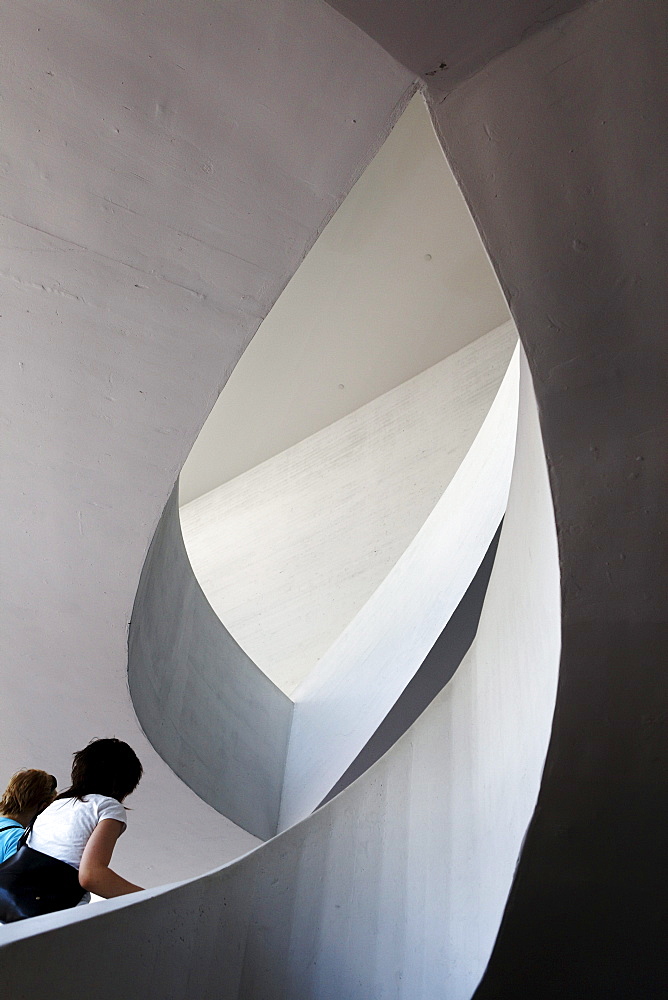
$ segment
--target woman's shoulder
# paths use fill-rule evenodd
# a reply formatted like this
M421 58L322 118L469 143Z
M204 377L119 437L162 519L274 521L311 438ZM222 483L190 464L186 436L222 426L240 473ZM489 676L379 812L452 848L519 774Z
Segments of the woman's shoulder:
M41 816L63 812L75 814L89 814L98 817L118 818L125 822L126 811L124 806L117 799L97 793L88 793L80 798L73 796L58 798L45 809Z
M122 803L115 798L96 793L88 793L83 800L89 809L93 811L99 820L110 818L126 823L126 810Z
M99 806L99 805L114 804L123 808L122 804L115 798L98 793L87 793L82 798L82 802L92 803Z
M0 815L0 830L8 830L18 829L23 830L24 828L22 824L17 820L16 820L4 815Z

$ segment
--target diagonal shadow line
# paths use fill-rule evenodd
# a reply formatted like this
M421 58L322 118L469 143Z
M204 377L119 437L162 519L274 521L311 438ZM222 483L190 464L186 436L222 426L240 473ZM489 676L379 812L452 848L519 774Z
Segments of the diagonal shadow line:
M324 805L359 777L383 756L410 727L451 679L471 646L476 634L501 532L502 521L472 581L462 599L421 666L388 714L344 773L318 806Z

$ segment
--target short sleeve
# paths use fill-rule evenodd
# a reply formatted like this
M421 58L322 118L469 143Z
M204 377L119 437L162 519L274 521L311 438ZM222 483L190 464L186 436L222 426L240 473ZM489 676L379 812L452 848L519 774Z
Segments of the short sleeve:
M98 822L107 819L112 819L120 821L124 826L124 830L127 825L127 817L125 807L117 800L110 797L103 797L98 804Z
M23 827L17 827L7 831L4 841L4 859L11 857L16 853L20 839L24 832L25 832Z

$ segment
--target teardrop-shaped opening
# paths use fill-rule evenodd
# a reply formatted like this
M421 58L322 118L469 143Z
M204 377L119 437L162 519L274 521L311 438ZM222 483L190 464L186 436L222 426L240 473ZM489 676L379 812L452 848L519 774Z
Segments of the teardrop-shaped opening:
M423 98L418 94L318 240L249 345L219 397L181 473L180 495L183 536L193 569L212 607L239 644L278 687L291 696L379 586L434 508L469 448L496 394L517 338L506 305L472 219L437 140Z

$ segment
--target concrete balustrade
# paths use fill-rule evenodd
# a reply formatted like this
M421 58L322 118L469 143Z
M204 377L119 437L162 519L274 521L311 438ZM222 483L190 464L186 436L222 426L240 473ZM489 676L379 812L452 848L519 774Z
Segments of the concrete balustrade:
M361 778L315 814L234 863L196 880L74 911L4 928L3 975L8 995L47 1000L56 981L63 997L83 997L93 981L96 1000L189 997L205 1000L331 1000L342 997L468 1000L482 974L496 936L524 834L536 801L553 712L559 654L559 578L554 521L536 411L527 369L524 363L515 467L506 518L476 640L452 681L394 747ZM29 961L37 942L42 962Z

